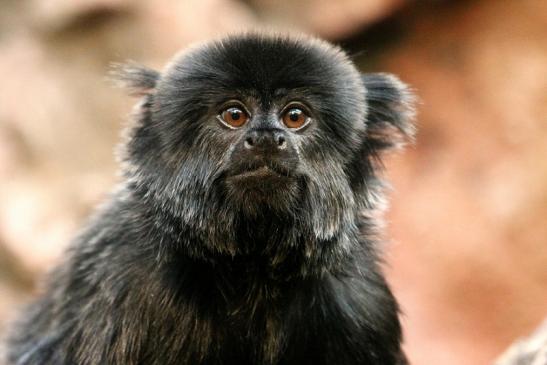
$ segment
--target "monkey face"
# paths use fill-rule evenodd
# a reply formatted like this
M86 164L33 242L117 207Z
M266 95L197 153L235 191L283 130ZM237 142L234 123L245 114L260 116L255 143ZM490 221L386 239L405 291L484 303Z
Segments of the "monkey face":
M295 198L299 191L299 156L297 148L297 141L293 138L291 129L302 129L310 122L310 118L302 111L303 107L298 108L296 104L288 105L282 109L277 107L273 107L251 100L247 99L245 105L241 102L231 101L223 109L217 117L222 126L228 129L234 136L230 136L228 154L222 167L224 171L224 182L229 199L247 211L252 211L265 204L270 207L287 209L291 200Z
M119 78L145 98L137 110L137 122L125 147L126 173L132 186L154 204L211 237L212 233L222 231L231 236L242 216L283 216L287 225L306 222L300 229L321 240L331 239L341 232L355 231L353 218L358 211L370 205L376 183L372 163L380 150L395 144L395 130L401 135L411 135L409 94L402 83L387 75L361 75L340 49L319 40L276 35L246 34L211 42L185 51L176 57L161 74L144 68L125 68Z
M365 126L365 92L359 74L341 52L318 41L314 41L304 44L295 39L276 37L256 37L242 36L215 43L183 53L168 67L158 85L152 108L152 118L162 133L162 143L172 161L179 164L180 172L192 178L214 179L229 203L247 211L256 211L266 207L283 210L295 208L311 182L330 190L333 186L320 181L327 175L337 186L346 185L344 167L359 148ZM199 177L187 172L188 160L195 160L195 155L207 160L208 174Z

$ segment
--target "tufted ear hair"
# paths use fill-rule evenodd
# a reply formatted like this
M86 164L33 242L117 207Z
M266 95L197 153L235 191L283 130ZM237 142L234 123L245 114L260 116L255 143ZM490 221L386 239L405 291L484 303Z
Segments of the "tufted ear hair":
M415 100L414 94L409 90L408 86L393 75L382 73L362 74L362 79L366 92L366 99L368 107L367 116L367 129L366 136L367 142L372 149L378 151L400 146L413 141L415 131L414 120L415 112L414 108Z
M138 64L130 62L131 63L119 64L120 63L113 64L109 73L110 78L116 83L116 85L129 91L129 94L135 96L144 96L153 93L160 77L160 73L154 70Z

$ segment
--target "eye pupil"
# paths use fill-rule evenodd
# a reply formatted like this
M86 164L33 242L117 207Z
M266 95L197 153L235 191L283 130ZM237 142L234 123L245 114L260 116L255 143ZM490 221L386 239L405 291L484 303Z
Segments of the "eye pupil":
M232 111L231 114L231 118L234 120L239 120L240 118L240 112L238 111Z
M291 110L289 117L291 121L296 122L299 120L301 112L297 110Z

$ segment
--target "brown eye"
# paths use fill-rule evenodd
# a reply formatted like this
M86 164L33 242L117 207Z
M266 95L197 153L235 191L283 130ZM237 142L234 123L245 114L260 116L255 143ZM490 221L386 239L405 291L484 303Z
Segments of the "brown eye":
M247 113L241 109L237 107L231 107L221 112L221 117L224 122L230 126L236 128L240 127L246 123L248 119Z
M303 110L299 108L294 107L287 110L283 116L283 123L289 128L295 129L300 128L306 124L308 120L308 117Z

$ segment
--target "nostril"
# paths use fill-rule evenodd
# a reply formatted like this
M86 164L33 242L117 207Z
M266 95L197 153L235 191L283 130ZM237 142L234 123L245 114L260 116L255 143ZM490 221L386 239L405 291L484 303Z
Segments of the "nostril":
M249 149L253 148L254 144L254 142L253 138L249 136L245 139L244 144L245 148Z
M278 149L279 148L281 148L282 149L286 147L286 140L284 136L280 135L277 138Z

